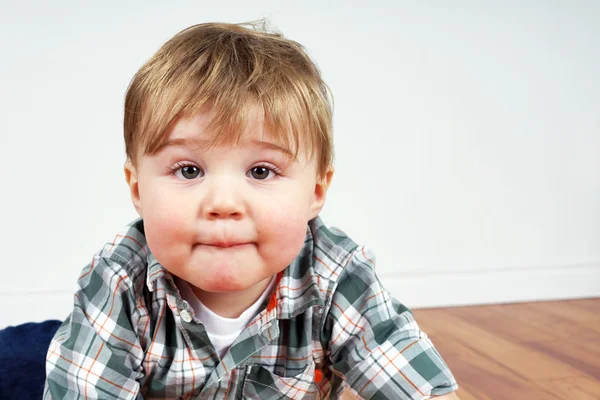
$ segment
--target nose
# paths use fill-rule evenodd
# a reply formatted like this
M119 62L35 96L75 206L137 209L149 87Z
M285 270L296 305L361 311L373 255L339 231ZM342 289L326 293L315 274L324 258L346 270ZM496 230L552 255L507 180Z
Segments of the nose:
M210 185L205 185L206 195L202 210L203 216L207 219L242 219L245 213L245 208L243 199L239 190L234 183L226 180L220 180L209 183L205 182Z

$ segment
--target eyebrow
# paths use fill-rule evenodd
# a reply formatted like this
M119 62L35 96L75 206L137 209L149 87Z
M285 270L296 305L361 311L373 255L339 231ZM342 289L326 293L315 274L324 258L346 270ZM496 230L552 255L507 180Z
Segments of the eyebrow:
M157 153L169 147L177 146L184 147L189 147L196 146L194 147L204 148L208 146L208 141L203 139L195 138L177 138L173 139L169 139L157 149ZM288 149L272 142L264 141L255 139L251 141L250 140L250 144L260 147L279 152L283 154L288 157L294 157L294 154Z

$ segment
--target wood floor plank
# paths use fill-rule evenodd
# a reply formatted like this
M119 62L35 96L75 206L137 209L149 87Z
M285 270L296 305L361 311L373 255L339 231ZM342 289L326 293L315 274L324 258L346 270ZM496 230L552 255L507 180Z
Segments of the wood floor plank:
M466 346L479 351L488 351L492 348L494 351L507 350L518 350L519 346L493 332L488 331L474 324L456 317L446 310L440 309L430 310L427 314L427 318L431 318L437 325L445 327L444 335L450 337ZM424 326L420 319L426 318L421 318L416 321Z
M412 310L420 326L428 335L457 378L460 388L458 393L462 400L478 399L482 400L525 399L600 400L600 298L570 301L515 304L437 309Z
M600 399L600 381L584 377L574 377L565 379L535 382L539 386L546 387L553 391L556 395L562 399L573 400L596 400Z
M520 379L520 377L528 374L535 379L547 379L577 376L580 371L568 365L563 364L542 353L503 340L497 336L459 319L455 318L450 332L445 333L445 339L441 339L440 334L430 335L432 341L457 378L459 384L471 381L474 376L473 365L490 375L478 378L477 386L485 385L487 389L499 388L503 392L515 396L519 393L524 393L526 387L532 387L529 381ZM442 321L449 317L437 315L435 320ZM474 387L466 386L470 392L475 392ZM459 351L452 351L449 347L459 348ZM515 390L507 390L510 386ZM481 392L476 394L481 397ZM468 376L468 380L462 379Z
M533 303L527 304L527 307L538 312L557 317L561 319L576 322L591 321L595 321L600 325L600 314L596 312L578 307L577 307L575 302L552 302L555 304L545 303Z
M483 312L480 310L462 310L457 314L460 318L478 326L489 332L494 332L499 335L515 344L519 344L532 338L542 341L553 341L561 338L550 330L540 330L539 327L526 321L521 321L521 323L514 323L514 318L507 315L495 308Z
M573 322L574 324L578 324L585 328L588 332L593 331L594 332L593 336L600 334L600 311L594 311L577 307L577 302L573 301L568 302L559 302L551 307L546 307L548 312L560 318L561 320ZM531 306L539 309L544 309L544 304L536 304Z
M456 393L460 399L461 400L490 400L492 399L488 396L484 394L477 393L478 389L476 387L474 392L469 391L467 388L461 386L456 392Z
M580 371L582 375L589 375L589 378L600 380L600 364L598 356L579 346L578 342L572 342L559 341L555 342L532 342L526 343L526 346L539 352L541 352L563 363L571 366Z
M459 357L452 359L449 365L460 386L478 399L508 400L523 399L545 399L552 400L561 399L544 388L534 385L528 380L490 358L484 357L474 357L467 359L463 359Z
M553 379L573 377L581 375L581 370L564 363L560 360L555 359L547 354L529 349L520 349L522 350L506 352L495 357L499 357L498 362L517 373L521 375L526 376L531 380Z
M599 298L588 298L590 299L586 299L576 300L572 301L573 304L580 308L583 308L596 313L600 314L600 303Z
M580 323L574 323L573 321L562 318L548 311L544 312L540 311L539 305L525 304L501 308L498 310L512 319L515 324L527 324L533 326L539 330L542 334L555 336L560 339L569 340L573 338L582 338L590 339L598 336L598 332ZM549 305L549 307L554 307L554 305Z
M495 359L498 363L514 371L518 374L527 373L534 379L552 379L576 376L581 372L569 365L555 360L545 354L512 342L503 337L496 332L487 331L473 323L470 323L459 318L454 318L447 313L438 313L435 319L453 327L446 334L465 347Z
M461 357L465 359L472 357L479 356L481 353L460 341L458 341L453 338L449 336L445 336L438 334L429 335L430 339L438 350L444 359L447 357Z

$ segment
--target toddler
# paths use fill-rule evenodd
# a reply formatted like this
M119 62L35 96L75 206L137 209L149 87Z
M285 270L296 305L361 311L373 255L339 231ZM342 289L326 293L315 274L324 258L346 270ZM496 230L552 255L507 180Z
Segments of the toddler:
M333 174L332 111L329 93L314 63L298 43L253 26L210 23L192 26L175 35L135 74L125 99L124 132L127 156L125 175L134 206L140 217L119 233L95 255L79 276L72 312L55 334L48 353L44 399L100 398L105 399L295 399L339 398L346 388L360 399L455 399L456 380L424 332L420 331L410 311L384 290L376 275L374 256L368 248L357 244L340 230L327 227L319 217Z

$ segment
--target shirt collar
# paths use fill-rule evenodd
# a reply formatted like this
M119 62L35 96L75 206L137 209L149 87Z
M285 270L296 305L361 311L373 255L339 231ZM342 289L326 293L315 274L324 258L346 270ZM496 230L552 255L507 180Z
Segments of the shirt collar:
M166 275L170 274L158 261L154 256L151 251L148 251L148 255L147 259L148 267L147 272L146 281L148 288L151 292L156 288L155 282L160 278Z

